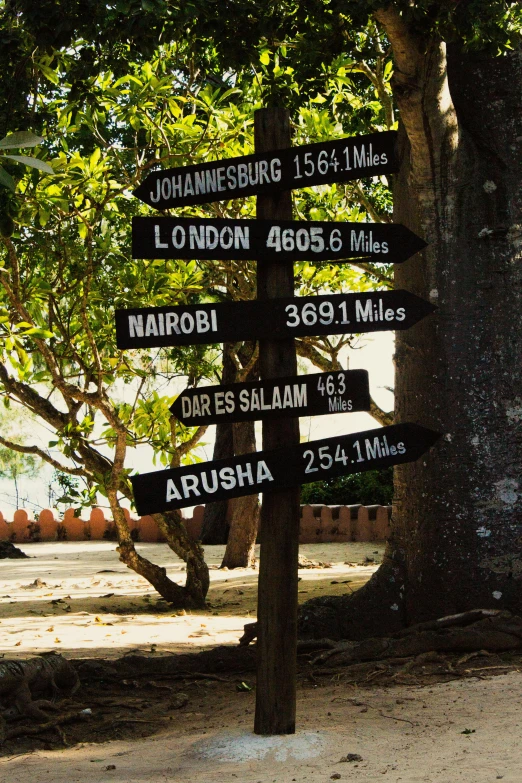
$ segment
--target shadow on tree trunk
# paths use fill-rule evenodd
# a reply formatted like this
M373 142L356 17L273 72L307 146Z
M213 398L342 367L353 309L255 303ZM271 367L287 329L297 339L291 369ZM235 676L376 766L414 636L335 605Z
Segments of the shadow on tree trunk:
M300 607L298 619L298 634L300 639L329 638L334 640L345 639L358 640L373 636L382 636L394 633L405 627L406 619L400 608L403 604L401 599L404 591L403 572L396 554L388 547L382 564L365 585L354 593L340 596L323 596L309 600Z

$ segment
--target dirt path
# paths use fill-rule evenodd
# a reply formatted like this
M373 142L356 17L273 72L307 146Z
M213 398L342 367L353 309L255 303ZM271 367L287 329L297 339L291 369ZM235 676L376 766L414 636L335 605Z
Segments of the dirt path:
M145 739L81 745L56 752L39 751L18 757L0 759L0 777L10 783L159 783L232 783L236 780L245 783L325 783L333 779L371 783L383 780L392 783L484 783L502 779L506 783L521 783L522 760L520 701L522 678L518 672L497 678L437 684L432 687L354 688L339 684L311 690L299 690L298 731L294 737L260 738L251 733L254 704L254 693L234 693L221 687L200 689L188 706L156 734ZM340 762L348 753L361 755L361 761Z
M205 548L211 579L207 611L176 612L151 588L150 584L120 563L113 542L60 542L20 546L32 559L0 560L0 654L23 656L53 649L68 656L81 657L92 656L117 657L128 651L186 652L194 649L237 642L245 623L255 619L257 596L257 571L252 569L218 570L225 547L213 546ZM363 564L367 557L379 562L383 551L382 544L306 544L299 550L306 558L333 563L331 568L300 570L299 601L325 593L340 594L359 586L367 580L376 567L373 563ZM184 564L164 544L141 544L137 550L167 569L169 576L177 582L185 581Z
M10 783L194 783L310 783L335 780L371 783L382 780L398 783L489 783L498 779L511 783L522 782L521 704L522 675L513 661L509 673L487 678L493 658L469 665L487 667L468 679L437 682L428 666L401 684L383 687L374 680L352 684L341 674L311 678L303 671L298 694L298 733L292 737L263 738L252 735L256 685L251 671L216 679L143 677L118 683L87 681L75 697L75 707L93 710L86 724L65 725L61 731L5 745L0 760L0 780ZM174 612L152 592L148 584L119 564L112 543L86 543L27 545L30 560L0 561L0 652L12 658L52 649L74 658L114 658L137 650L152 656L236 643L244 623L255 617L256 572L247 569L230 572L213 569L209 611L185 614ZM301 570L300 601L325 592L340 593L362 584L376 568L364 558L379 560L383 550L364 544L338 546L326 544L301 548L306 557L334 563L331 568ZM182 564L162 545L145 545L146 554L166 566L173 578L183 579ZM219 563L223 548L209 547L206 556L213 566ZM349 754L359 754L361 760L339 761ZM237 690L243 680L251 690Z

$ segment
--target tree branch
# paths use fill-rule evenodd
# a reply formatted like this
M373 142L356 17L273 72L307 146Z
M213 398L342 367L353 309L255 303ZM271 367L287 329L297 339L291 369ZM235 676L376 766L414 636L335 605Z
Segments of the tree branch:
M369 263L360 262L358 263L351 261L351 266L356 268L375 278L376 280L389 288L393 288L393 279L383 273L378 271L374 266Z
M36 455L59 471L76 476L85 476L86 472L85 469L79 468L71 468L62 464L53 458L46 452L36 446L23 446L8 440L1 436L0 437L0 444L9 449L20 453Z
M0 363L0 383L3 385L7 392L18 400L26 407L34 413L41 417L48 423L58 431L61 431L69 421L68 414L59 410L47 399L38 394L32 387L20 381L15 380L8 372L4 364Z
M383 27L391 44L395 63L395 69L391 84L410 143L413 180L417 187L426 187L432 190L435 182L439 182L441 170L447 178L448 163L458 144L458 124L448 85L445 43L434 39L426 46L422 47L394 4L374 11L374 17Z
M370 409L369 413L374 419L384 426L388 426L394 424L394 415L393 411L389 412L383 411L375 402L372 397L370 400Z
M357 182L352 187L352 193L356 194L357 198L368 213L374 222L381 222L388 223L392 222L392 217L388 215L377 212L377 211L370 200L366 195L361 185Z
M322 354L308 342L296 339L295 343L297 354L303 358L307 359L324 372L332 371L332 364L330 359Z
M184 455L190 451L200 440L208 429L208 425L201 425L196 431L188 440L182 443L177 447L180 457Z

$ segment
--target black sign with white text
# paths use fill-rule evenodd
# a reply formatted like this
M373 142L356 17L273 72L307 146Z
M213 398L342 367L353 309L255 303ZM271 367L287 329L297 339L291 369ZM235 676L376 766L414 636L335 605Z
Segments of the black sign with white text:
M256 452L231 458L138 475L131 477L137 513L141 515L152 514L199 504L289 487L348 474L387 467L416 460L432 446L441 435L417 424L403 423L352 434L304 443L292 448L263 452Z
M329 373L322 373L218 386L211 386L184 390L177 398L169 410L186 426L220 423L319 415L344 412L370 411L370 401L368 372L364 370L343 370Z
M400 263L427 246L425 242L401 224L385 223L243 220L191 218L134 217L132 227L132 257L148 259L175 259L244 260L255 259L259 261L290 260L332 261L353 258L364 258L383 263Z
M403 330L409 328L436 309L434 305L405 290L384 291L302 297L192 305L125 309L116 309L116 323L117 345L120 349L234 342L246 340L268 339L336 334L351 334L389 330Z
M395 172L399 169L395 151L397 131L381 132L298 146L267 153L261 153L182 167L151 172L135 190L134 195L150 206L160 210L230 199L252 195L341 182Z

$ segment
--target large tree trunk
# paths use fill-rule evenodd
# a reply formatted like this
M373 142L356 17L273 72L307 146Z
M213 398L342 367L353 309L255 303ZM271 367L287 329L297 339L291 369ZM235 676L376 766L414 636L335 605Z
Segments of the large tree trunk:
M522 478L522 329L519 317L522 310L522 208L522 133L521 112L522 58L519 50L497 60L450 49L447 59L444 44L414 40L392 8L375 13L391 40L395 59L394 91L401 114L401 169L394 186L394 217L431 243L424 253L397 267L395 284L439 305L439 311L410 330L396 334L396 420L418 422L441 432L444 436L424 458L396 469L392 534L382 566L366 586L351 598L327 599L306 604L300 620L301 635L357 639L369 634L381 635L410 624L478 607L521 611L521 567L520 562Z
M254 549L257 535L260 509L258 495L245 496L229 500L230 530L226 550L221 566L230 568L245 567L253 567L255 563ZM234 444L234 451L235 455L250 453L256 450L254 422L247 421L233 424Z
M443 432L442 440L424 460L397 468L395 510L397 545L403 550L408 572L403 606L408 624L477 607L521 611L521 570L519 557L522 514L516 502L522 498L522 363L522 282L521 265L522 201L520 187L522 179L522 59L519 53L493 60L449 51L448 59L449 84L460 136L453 160L440 159L440 167L433 166L434 189L426 194L425 183L416 178L416 165L403 165L396 196L396 221L408 223L431 243L424 260L396 272L396 284L435 301L441 310L410 337L407 332L397 337L396 409L398 421L420 421ZM434 155L428 147L425 157ZM443 148L444 139L435 140Z

